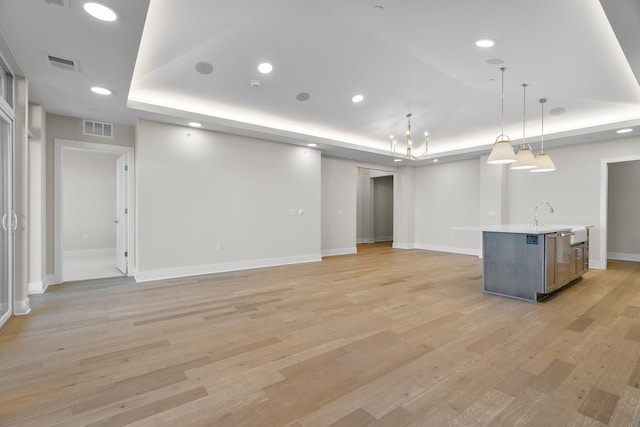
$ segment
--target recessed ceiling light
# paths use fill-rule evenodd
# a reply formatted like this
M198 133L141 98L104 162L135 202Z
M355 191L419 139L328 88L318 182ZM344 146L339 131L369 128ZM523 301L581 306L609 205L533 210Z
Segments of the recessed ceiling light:
M624 128L626 129L621 129L616 131L616 133L620 134L629 133L633 131L633 128Z
M104 21L111 22L117 20L117 15L114 10L107 6L100 3L94 2L86 2L83 6L86 12L97 19Z
M480 39L482 40L478 40L475 42L476 46L480 47L484 47L484 48L488 47L492 47L495 45L495 41L490 39Z
M316 147L317 147L317 144L313 143L310 143L306 145L309 147L313 147L311 148Z
M440 160L436 158L434 159L433 160L434 163L439 161Z
M394 158L394 162L402 162L402 159L400 159L396 158L395 160Z
M269 63L265 63L267 62L259 64L258 68L259 72L263 74L267 74L269 73L273 70L273 66Z
M357 94L352 97L352 102L355 103L359 103L363 101L364 97L362 94Z
M189 122L188 125L192 127L201 127L202 125L201 123L197 122Z
M111 95L112 93L112 91L106 88L97 86L93 86L90 90L97 94L104 95Z

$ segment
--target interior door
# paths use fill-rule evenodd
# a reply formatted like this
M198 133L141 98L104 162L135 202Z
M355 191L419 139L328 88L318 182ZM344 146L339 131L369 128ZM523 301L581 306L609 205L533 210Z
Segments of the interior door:
M0 214L2 221L0 228L0 328L6 323L12 314L13 307L13 243L12 234L17 223L17 219L12 209L12 165L13 161L12 142L12 121L0 110Z
M127 228L127 222L128 208L127 203L128 197L127 190L128 168L125 155L121 155L116 161L117 172L116 177L117 193L115 226L116 224L116 267L126 276L128 267Z

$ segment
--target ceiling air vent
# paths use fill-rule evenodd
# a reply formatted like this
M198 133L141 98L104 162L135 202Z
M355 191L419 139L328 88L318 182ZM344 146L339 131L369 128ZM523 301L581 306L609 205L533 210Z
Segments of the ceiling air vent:
M98 122L90 120L84 120L83 127L83 134L88 135L104 137L111 138L113 137L113 124L109 123Z
M64 7L65 5L65 1L63 0L42 0L48 5L55 5Z
M52 55L47 55L48 60L51 66L65 70L70 71L74 71L78 72L79 71L77 62L72 60L59 57Z

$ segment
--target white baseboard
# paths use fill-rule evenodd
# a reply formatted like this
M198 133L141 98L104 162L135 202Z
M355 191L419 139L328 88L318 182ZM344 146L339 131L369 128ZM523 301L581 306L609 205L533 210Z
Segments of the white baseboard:
M14 314L17 315L26 315L31 311L30 306L30 302L29 298L24 299L26 300L16 301L14 303Z
M451 253L467 255L480 256L481 252L480 249L465 248L459 247L454 247L437 245L427 244L416 244L415 247L417 249L434 251Z
M324 257L342 255L352 254L357 253L357 248L355 247L351 247L349 248L344 248L325 250L322 251L322 256Z
M73 250L66 250L62 253L64 257L73 257L90 256L111 255L115 255L116 248L99 248L95 249Z
M53 275L48 275L43 278L42 282L34 282L28 284L28 291L29 295L37 294L41 294L45 293L49 285L55 284L54 277Z
M394 241L392 245L392 248L397 249L415 249L415 244L411 244L396 242Z
M615 252L608 252L607 256L608 256L609 259L628 261L640 262L640 254L623 253Z
M606 268L606 263L599 261L589 260L589 268L592 269L596 269L605 270Z
M477 249L457 247L453 247L437 245L416 243L412 244L401 243L393 242L393 248L400 249L414 249L427 250L441 252L460 254L465 255L471 255L481 257L481 250Z
M28 284L28 294L31 295L36 294L40 294L44 293L45 290L43 282L33 282Z
M53 274L52 274L44 277L43 282L44 289L46 292L46 289L49 285L56 284L55 282L55 278Z
M358 238L356 241L357 244L370 243L375 243L375 239L373 238Z
M136 273L135 278L136 282L142 282L202 275L233 271L286 265L302 263L323 261L321 254L315 254L292 257L264 259L226 263L174 268L146 271L140 271Z

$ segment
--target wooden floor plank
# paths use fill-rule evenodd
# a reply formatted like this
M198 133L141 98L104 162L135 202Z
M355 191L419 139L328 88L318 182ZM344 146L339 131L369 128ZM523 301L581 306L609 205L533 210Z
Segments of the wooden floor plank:
M255 425L300 427L337 425L400 426L450 425L481 426L547 425L618 426L639 425L640 410L640 263L611 261L609 271L592 270L572 286L537 304L481 293L481 261L476 257L418 250L400 250L379 244L359 246L359 254L326 258L321 262L133 284L130 279L78 282L50 287L46 294L31 296L32 313L12 320L0 334L0 426L109 425L202 427Z

